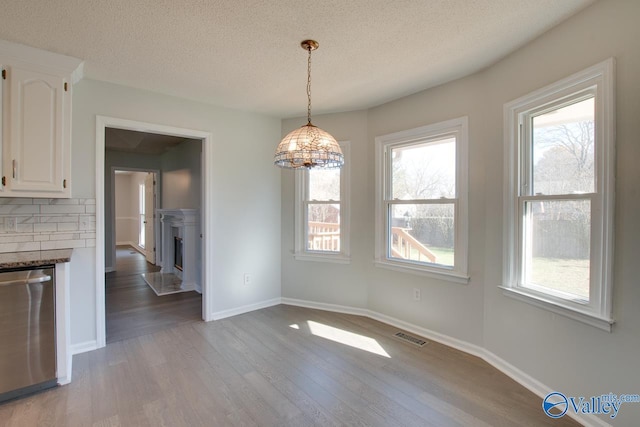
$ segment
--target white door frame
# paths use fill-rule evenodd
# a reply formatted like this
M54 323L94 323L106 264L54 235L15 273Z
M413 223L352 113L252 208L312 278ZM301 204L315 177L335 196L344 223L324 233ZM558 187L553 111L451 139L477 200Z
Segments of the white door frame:
M104 208L105 131L106 127L144 132L148 132L201 140L204 164L202 172L202 193L201 228L203 232L202 247L202 296L202 318L206 321L213 320L212 312L213 306L213 274L207 274L206 265L213 265L213 223L211 190L213 186L213 169L214 153L212 145L212 134L208 132L118 118L96 115L96 122L96 291L96 328L97 348L105 347L106 343L105 292L105 221Z
M127 167L112 166L110 171L111 187L111 192L110 199L115 201L115 171L147 172L153 173L157 184L154 189L154 212L160 208L160 198L158 192L160 188L160 171L156 169L151 169ZM116 240L115 236L116 230L116 224L115 203L111 203L111 207L112 231L113 235L111 248L112 258L114 264L110 270L105 265L105 272L115 271L116 249ZM154 222L154 245L159 239L159 226ZM157 265L159 261L157 252L156 252L154 265Z
M147 173L144 180L143 189L142 202L145 211L143 221L139 227L144 228L145 238L144 247L145 251L144 255L147 262L150 262L154 265L158 265L156 247L158 227L156 224L156 212L159 206L158 204L159 200L158 196L159 174ZM150 194L151 200L147 200ZM137 239L140 240L140 235Z

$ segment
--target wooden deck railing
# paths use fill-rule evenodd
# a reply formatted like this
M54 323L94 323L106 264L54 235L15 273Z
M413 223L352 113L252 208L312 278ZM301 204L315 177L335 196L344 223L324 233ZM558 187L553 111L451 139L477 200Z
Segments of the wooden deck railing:
M391 255L396 258L411 259L419 261L436 262L436 255L416 239L409 234L409 229L398 227L392 227L392 236ZM308 226L308 249L316 251L340 251L340 224L309 221Z
M308 250L340 252L340 224L334 223L330 223L309 221L308 226Z
M399 227L392 227L392 236L391 255L394 257L406 259L411 259L418 261L427 261L432 263L436 263L436 255L415 238L409 234L408 229ZM417 260L415 257L417 253ZM412 258L412 252L414 257Z

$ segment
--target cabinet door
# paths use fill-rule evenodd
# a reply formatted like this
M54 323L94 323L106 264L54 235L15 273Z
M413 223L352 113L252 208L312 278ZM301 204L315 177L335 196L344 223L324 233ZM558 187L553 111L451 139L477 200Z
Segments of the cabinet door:
M8 157L5 164L11 169L5 171L10 181L11 192L41 192L64 193L66 185L63 181L65 148L64 140L68 131L64 128L66 111L65 104L64 79L61 77L14 67L9 70L10 90L10 136Z

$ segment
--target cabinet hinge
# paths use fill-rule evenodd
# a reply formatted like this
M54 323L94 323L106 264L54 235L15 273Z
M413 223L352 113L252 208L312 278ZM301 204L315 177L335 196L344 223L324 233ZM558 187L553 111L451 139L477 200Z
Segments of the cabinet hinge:
M65 179L63 179L63 188L65 188L66 190L67 184L67 180Z
M6 76L7 74L5 69L3 69L2 72L2 79L6 79Z
M64 90L65 92L68 91L68 84L66 81L64 84Z
M5 186L6 184L6 178L7 177L3 176L1 182L2 182L2 186Z

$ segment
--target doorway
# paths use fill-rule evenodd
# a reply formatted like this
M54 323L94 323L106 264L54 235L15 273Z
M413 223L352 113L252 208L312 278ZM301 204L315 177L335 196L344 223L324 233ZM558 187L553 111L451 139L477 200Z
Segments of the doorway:
M201 255L202 298L200 314L200 318L206 321L212 320L211 310L212 306L212 279L206 268L212 255L211 245L212 239L212 215L207 215L211 210L212 201L207 190L213 187L213 178L212 167L214 159L211 144L211 134L207 132L115 118L98 116L96 122L96 272L96 326L97 348L106 346L105 273L105 242L108 237L105 233L105 219L107 206L105 206L105 142L107 129L114 129L153 133L166 136L199 140L201 142L202 160L200 187L201 198L200 213L200 242L199 247ZM157 237L159 227L153 232ZM130 260L131 265L137 262ZM117 265L111 265L117 270Z
M160 296L149 287L148 281L142 276L160 272L159 260L156 260L156 242L160 242L156 237L160 228L156 222L155 212L160 208L158 194L160 171L142 169L111 167L111 204L113 213L111 230L113 246L112 250L114 263L105 276L106 344L147 334L201 320L202 295L194 291Z
M117 259L116 246L129 246L143 255L150 264L157 265L160 261L157 255L156 242L160 241L157 234L159 229L155 213L160 208L158 192L160 180L159 170L116 167L111 167L111 194L110 199L115 203L111 203L112 215L111 238L111 251L113 260ZM117 265L107 268L107 273L117 269Z

